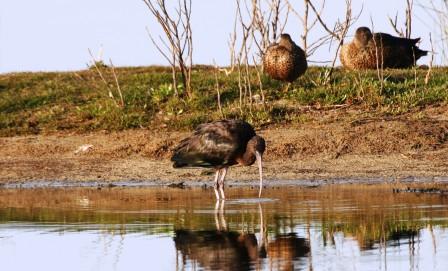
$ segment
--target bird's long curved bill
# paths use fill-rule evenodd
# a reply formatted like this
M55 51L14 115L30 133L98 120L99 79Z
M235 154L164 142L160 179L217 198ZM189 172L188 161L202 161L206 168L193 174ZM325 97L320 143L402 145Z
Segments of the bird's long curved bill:
M257 151L255 153L258 166L259 170L259 177L260 181L259 186L259 197L261 197L262 190L263 186L263 180L262 163L262 158L261 154Z

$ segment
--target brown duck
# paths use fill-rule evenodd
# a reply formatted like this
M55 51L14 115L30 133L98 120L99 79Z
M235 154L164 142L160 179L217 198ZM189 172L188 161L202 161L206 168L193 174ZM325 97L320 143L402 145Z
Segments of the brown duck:
M421 57L427 55L427 51L419 49L416 44L420 41L420 38L411 39L392 36L392 35L384 33L372 33L368 27L359 27L356 31L353 41L347 44L343 45L340 54L340 59L343 66L349 69L375 69L379 67L386 68L407 68L415 65L417 60Z
M298 46L292 40L289 34L281 34L280 41L269 46L263 58L263 65L264 71L270 75L273 78L281 81L292 82L297 79L300 75L304 74L307 68L307 62L305 52Z

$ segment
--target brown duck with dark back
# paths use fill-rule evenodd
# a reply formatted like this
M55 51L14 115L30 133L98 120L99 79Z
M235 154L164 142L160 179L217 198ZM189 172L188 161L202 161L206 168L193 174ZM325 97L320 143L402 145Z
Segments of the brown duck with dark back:
M392 36L392 35L384 33L372 33L368 27L359 27L356 31L353 41L342 46L340 57L341 62L344 67L350 69L366 69L389 68L406 68L414 66L419 58L428 54L428 52L418 48L417 44L420 40L420 38L411 39Z
M307 62L305 52L298 46L292 40L289 34L281 34L280 41L269 46L263 58L263 65L264 71L270 75L274 79L288 82L292 82L305 73L307 66Z

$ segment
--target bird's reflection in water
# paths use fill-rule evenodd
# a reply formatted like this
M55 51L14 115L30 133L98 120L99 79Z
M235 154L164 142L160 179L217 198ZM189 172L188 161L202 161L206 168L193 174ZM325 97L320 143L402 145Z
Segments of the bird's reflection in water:
M299 238L296 233L285 234L276 236L275 240L268 243L267 251L269 256L268 260L269 264L269 270L296 270L299 268L295 265L298 259L308 256L310 251L310 246L308 241L304 238Z
M294 265L299 257L304 257L309 253L310 249L308 241L304 238L300 238L294 233L284 234L275 236L274 240L269 240L261 206L259 205L260 215L260 240L257 240L255 233L232 231L228 229L225 217L224 205L224 201L218 201L215 207L215 215L216 230L209 230L193 231L184 229L175 231L174 241L177 252L181 254L182 267L180 269L184 270L187 265L194 270L273 270L298 270Z

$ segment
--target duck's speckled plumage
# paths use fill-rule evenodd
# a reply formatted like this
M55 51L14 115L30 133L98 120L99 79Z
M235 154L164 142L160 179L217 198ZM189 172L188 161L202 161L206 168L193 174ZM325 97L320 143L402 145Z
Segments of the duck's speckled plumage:
M289 34L282 34L279 43L274 43L268 47L263 58L263 65L264 71L270 75L274 79L288 82L292 82L297 79L300 75L304 74L307 68L307 62L305 52L291 40Z
M364 69L389 68L406 68L414 66L420 57L427 55L427 51L424 51L418 48L416 44L419 42L420 38L410 39L397 37L384 33L371 33L370 29L366 27L359 27L356 31L353 41L342 46L340 54L340 59L343 66L349 69Z

